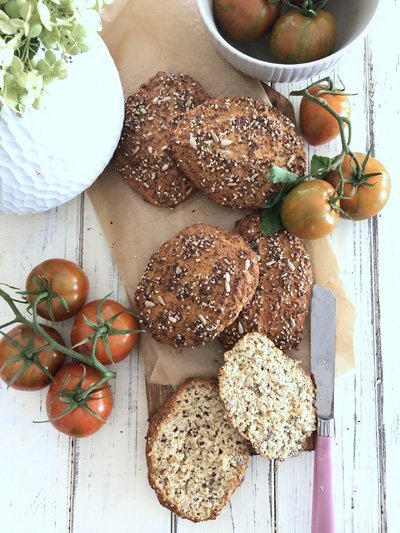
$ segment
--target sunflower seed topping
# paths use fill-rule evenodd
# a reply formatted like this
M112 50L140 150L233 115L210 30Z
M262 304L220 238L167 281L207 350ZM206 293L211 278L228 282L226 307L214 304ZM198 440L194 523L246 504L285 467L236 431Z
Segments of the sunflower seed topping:
M213 142L219 143L219 138L215 133L214 131L211 131L211 135L213 140L215 141Z
M230 273L228 272L226 272L224 277L225 279L225 291L226 293L230 293L231 292L230 281Z
M225 147L230 145L234 142L232 140L226 139L221 139L220 143L222 147Z
M201 314L200 314L198 318L199 318L203 325L206 325L207 323L207 321L205 317Z
M189 140L190 144L193 149L197 149L197 143L195 138L191 133L190 136Z

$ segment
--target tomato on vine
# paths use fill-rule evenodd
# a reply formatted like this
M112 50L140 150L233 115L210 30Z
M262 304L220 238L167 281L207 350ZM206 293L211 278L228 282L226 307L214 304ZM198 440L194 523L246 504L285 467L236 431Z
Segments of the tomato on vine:
M113 403L113 399L110 385L103 377L101 373L92 367L82 363L74 362L66 365L59 370L48 391L46 402L47 415L52 425L59 431L71 437L86 437L98 431L104 424L110 415Z
M322 106L320 100L319 104L315 103L304 95L300 104L300 125L302 133L306 141L313 146L317 146L328 143L340 135L340 131L337 119ZM309 90L310 94L324 101L341 117L350 118L351 108L349 98L341 91L334 89L335 93L327 92L325 87L316 85Z
M31 328L23 324L19 324L6 333L2 333L3 337L0 343L0 377L9 387L20 390L29 391L39 390L45 387L52 381L53 377L62 365L65 357L63 353L53 347L49 346L47 341L38 333ZM48 326L41 326L47 333L53 339L58 343L64 345L64 342L60 334L54 329Z
M361 176L357 178L357 171L352 157L347 153L340 167L344 178L342 196L340 203L341 208L344 212L344 217L359 221L367 219L374 216L380 212L386 204L389 198L391 190L391 180L388 172L382 163L368 154L358 153L353 154L361 166ZM341 177L337 169L328 173L324 179L339 191Z
M269 0L214 0L214 13L216 21L222 30L228 35L234 39L240 41L251 41L263 35L279 16L281 7L280 2L270 3Z
M305 181L292 189L283 199L280 213L283 226L291 233L301 238L310 239L321 238L331 233L337 225L340 217L339 213L340 205L335 189L326 181L318 180Z
M139 330L137 320L130 311L116 301L108 299L93 301L85 305L79 312L75 318L71 333L71 342L77 351L81 353L89 356L92 351L94 338L98 336L96 343L95 354L96 358L103 364L117 363L127 357L137 342Z
M35 267L28 276L26 283L26 289L25 293L31 305L39 295L42 301L38 302L37 309L38 314L47 320L62 321L74 316L79 309L83 306L87 298L89 289L89 285L87 276L79 266L68 260L55 258L44 261Z

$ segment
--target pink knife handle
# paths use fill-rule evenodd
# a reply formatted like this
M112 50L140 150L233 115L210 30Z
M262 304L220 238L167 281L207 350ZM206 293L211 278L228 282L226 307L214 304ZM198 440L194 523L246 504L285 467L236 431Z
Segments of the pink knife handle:
M334 533L335 529L333 493L333 484L332 453L333 437L317 436L315 443L314 470L313 500L312 515L312 526L311 533Z

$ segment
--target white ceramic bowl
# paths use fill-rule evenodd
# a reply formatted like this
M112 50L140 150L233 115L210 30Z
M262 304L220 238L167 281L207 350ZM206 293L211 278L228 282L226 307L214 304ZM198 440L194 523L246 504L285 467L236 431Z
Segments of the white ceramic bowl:
M333 0L327 4L327 10L333 14L337 23L339 34L337 43L334 52L330 56L312 62L292 65L280 64L275 62L270 54L268 43L269 35L265 36L251 43L239 43L223 36L216 25L213 14L213 0L197 0L198 9L202 19L219 53L234 67L245 74L257 79L274 82L289 82L301 80L317 75L324 71L331 70L339 61L366 32L374 16L380 0Z

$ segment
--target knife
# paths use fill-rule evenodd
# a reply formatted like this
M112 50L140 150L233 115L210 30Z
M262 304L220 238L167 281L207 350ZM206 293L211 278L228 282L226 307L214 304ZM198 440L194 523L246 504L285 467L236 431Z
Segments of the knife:
M335 361L336 319L336 297L331 291L315 284L313 290L311 308L311 369L316 387L317 425L317 434L315 442L313 498L312 517L312 533L334 533L335 529L333 494L332 450L334 441L334 395Z

